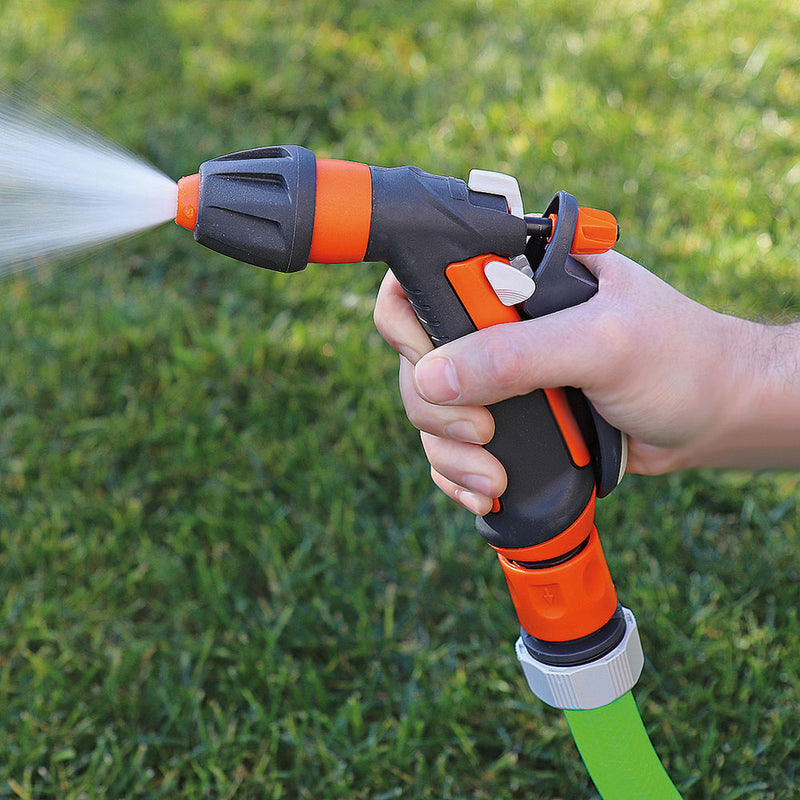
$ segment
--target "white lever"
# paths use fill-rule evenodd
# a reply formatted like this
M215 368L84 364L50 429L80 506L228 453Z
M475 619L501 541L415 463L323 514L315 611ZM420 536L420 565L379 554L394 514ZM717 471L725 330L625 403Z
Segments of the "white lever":
M532 278L506 262L496 261L489 261L484 268L484 274L501 302L506 306L512 306L527 300L535 292L535 284Z
M473 191L501 196L505 198L510 214L524 219L523 205L520 187L517 181L513 176L503 173L484 170L472 169L468 177L468 188Z

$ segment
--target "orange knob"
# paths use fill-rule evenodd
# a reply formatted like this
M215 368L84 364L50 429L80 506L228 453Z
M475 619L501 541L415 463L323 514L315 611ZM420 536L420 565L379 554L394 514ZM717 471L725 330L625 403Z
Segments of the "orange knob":
M603 210L579 207L576 228L571 250L572 254L581 255L603 253L614 247L619 238L619 226L615 217L610 213Z

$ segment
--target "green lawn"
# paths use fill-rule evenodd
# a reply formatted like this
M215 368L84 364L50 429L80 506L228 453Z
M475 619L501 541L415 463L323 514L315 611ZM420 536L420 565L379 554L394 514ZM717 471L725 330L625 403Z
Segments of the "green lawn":
M395 391L396 358L372 329L371 308L382 267L313 267L293 277L271 274L209 253L172 225L64 265L51 265L0 283L0 798L542 798L595 798L561 715L531 697L514 656L515 618L500 569L467 515L438 495ZM797 258L800 169L800 8L789 0L533 3L504 0L292 2L236 0L5 0L0 6L0 86L58 109L179 177L222 152L269 143L302 143L324 155L464 176L472 166L517 174L529 210L541 209L560 187L617 214L623 227L620 248L707 305L779 321L800 313ZM800 788L799 476L693 473L656 479L631 478L599 507L599 527L621 600L636 612L648 660L636 694L657 749L686 799L796 798Z

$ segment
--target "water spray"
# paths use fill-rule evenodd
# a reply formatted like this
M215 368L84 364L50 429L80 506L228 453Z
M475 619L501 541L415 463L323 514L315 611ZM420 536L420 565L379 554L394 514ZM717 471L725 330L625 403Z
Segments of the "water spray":
M517 179L501 173L473 170L467 182L409 167L386 168L322 158L299 146L265 147L211 159L178 183L87 131L0 105L0 274L128 235L173 219L200 243L232 258L281 272L302 271L308 263L386 262L403 286L419 320L435 347L491 325L538 317L587 301L597 291L596 279L571 254L604 252L614 246L619 234L616 219L605 211L580 208L572 194L559 191L542 214L525 214ZM595 502L615 488L625 470L625 436L604 421L578 390L545 389L490 406L497 432L487 448L505 465L509 486L487 515L477 518L477 529L495 551L508 584L521 627L515 650L533 693L550 705L564 710L584 760L604 800L676 800L679 796L652 748L630 692L642 671L643 656L634 615L620 605L594 522Z
M140 232L175 218L178 190L175 182L144 161L87 130L36 110L0 101L0 277L54 258L67 256Z

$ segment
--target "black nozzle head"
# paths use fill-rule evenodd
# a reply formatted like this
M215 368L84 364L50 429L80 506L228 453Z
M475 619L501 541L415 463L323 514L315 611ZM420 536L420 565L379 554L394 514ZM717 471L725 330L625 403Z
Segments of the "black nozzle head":
M197 220L194 232L196 241L218 252L244 262L280 272L294 272L302 269L308 264L314 221L316 182L316 158L310 150L295 145L269 147L237 152L210 160L201 165Z

